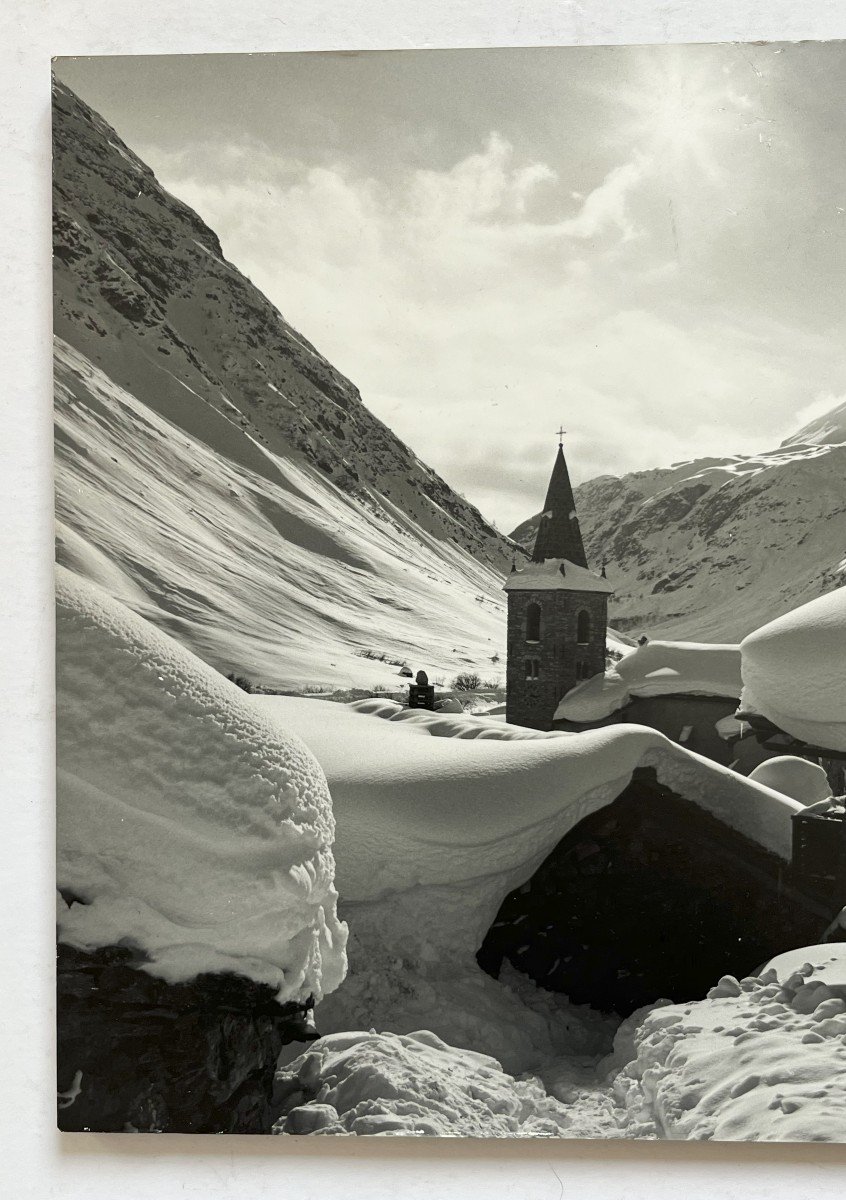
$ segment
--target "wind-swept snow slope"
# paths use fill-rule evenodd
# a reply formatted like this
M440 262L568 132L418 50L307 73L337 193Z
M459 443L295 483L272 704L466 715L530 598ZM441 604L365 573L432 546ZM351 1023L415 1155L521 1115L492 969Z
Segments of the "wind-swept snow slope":
M591 562L608 561L608 577L615 589L610 622L622 630L670 638L735 643L761 625L846 581L846 421L843 405L775 449L756 456L701 459L663 469L593 479L576 489L575 495L586 548ZM512 536L527 548L533 543L537 517L516 528Z
M781 729L812 745L846 752L846 586L773 621L746 638L741 645L743 684L741 708L761 713Z
M505 648L502 585L509 556L508 543L365 408L357 392L222 255L217 238L190 209L168 194L110 127L63 86L54 90L54 212L58 532L60 559L169 632L211 664L270 685L326 684L371 686L394 678L398 667L358 657L365 649L446 676L471 667L486 676L496 673L490 659Z
M315 999L338 986L345 971L346 928L337 920L332 847L334 825L325 775L300 740L267 720L242 691L100 589L58 568L57 789L58 833L57 862L59 941L85 950L118 944L134 946L148 958L145 969L174 983L207 971L233 971L276 988L281 1001Z

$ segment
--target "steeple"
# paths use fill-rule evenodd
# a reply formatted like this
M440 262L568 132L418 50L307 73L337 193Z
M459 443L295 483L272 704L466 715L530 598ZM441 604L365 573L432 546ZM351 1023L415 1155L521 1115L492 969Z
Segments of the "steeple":
M539 562L549 559L566 559L575 565L587 568L587 561L576 511L574 498L563 450L563 429L559 429L558 449L539 525L532 557L532 561Z

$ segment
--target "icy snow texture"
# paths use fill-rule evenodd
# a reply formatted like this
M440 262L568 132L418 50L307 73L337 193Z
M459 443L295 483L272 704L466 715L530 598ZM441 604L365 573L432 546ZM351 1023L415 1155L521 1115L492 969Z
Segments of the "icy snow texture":
M846 656L846 588L839 588L769 623L748 636L741 644L743 683L742 708L761 713L777 726L801 740L824 748L846 751L846 672L843 667Z
M497 1061L446 1045L429 1032L397 1035L353 1032L325 1037L278 1073L279 1132L496 1136L661 1137L677 1140L809 1141L837 1142L846 1139L846 945L808 947L776 957L760 974L740 980L725 975L702 1001L673 1005L663 1002L633 1014L617 1030L613 1051L595 1070L593 1087L573 1060L550 1061L541 1075L518 1080L503 1073Z
M609 1100L585 1109L574 1109L550 1096L536 1078L519 1081L506 1074L495 1058L448 1045L429 1031L415 1031L405 1036L358 1032L338 1033L320 1040L277 1076L277 1092L282 1108L276 1132L397 1136L541 1136L596 1137L621 1135Z
M655 766L660 781L758 843L787 859L790 854L790 817L799 805L681 748L653 730L631 724L580 733L542 733L471 717L403 709L388 701L366 701L349 707L305 698L255 696L252 702L302 737L324 769L333 795L338 886L345 903L357 904L356 930L360 932L368 910L381 931L404 929L404 942L445 951L475 952L505 895L528 878L559 840L582 819L620 795L638 765Z
M740 980L725 976L703 1002L654 1008L640 1024L636 1013L617 1034L617 1058L633 1057L614 1082L615 1093L626 1105L631 1121L654 1121L660 1135L672 1139L776 1141L844 1141L846 1135L846 946L821 946L778 957L759 975Z
M336 822L335 852L342 913L351 923L350 973L341 988L321 1005L316 1017L322 1032L375 1028L405 1035L424 1026L447 1042L494 1055L511 1073L552 1071L551 1080L568 1075L553 1066L565 1056L583 1058L585 1067L609 1049L613 1022L532 986L514 974L497 983L480 972L474 956L507 893L527 880L558 841L585 816L617 798L638 765L655 766L661 781L783 857L790 853L790 817L799 805L682 749L654 731L631 725L578 734L537 732L469 716L405 710L391 701L375 699L347 706L300 698L255 696L251 702L300 735L324 767L331 788Z
M781 756L762 762L749 775L750 779L790 797L805 806L830 797L832 793L826 773L820 766L803 759L791 756Z
M600 720L626 705L633 696L652 696L680 694L737 697L741 692L740 651L738 646L684 642L650 641L631 650L611 669L577 685L558 705L554 718L586 722Z
M449 677L468 668L488 677L495 652L504 655L504 580L512 549L471 504L460 497L366 409L359 394L223 255L217 238L189 208L161 188L151 171L104 121L61 84L54 87L54 323L56 342L56 479L61 561L104 587L213 665L275 687L396 685L396 664L359 657L362 648Z
M128 941L149 955L148 971L174 982L203 971L234 971L277 988L279 1000L302 1000L335 989L344 976L346 928L337 920L331 849L334 825L324 773L300 740L267 720L240 690L117 601L60 567L57 574L58 710L58 886L85 902L59 905L59 940L84 949Z

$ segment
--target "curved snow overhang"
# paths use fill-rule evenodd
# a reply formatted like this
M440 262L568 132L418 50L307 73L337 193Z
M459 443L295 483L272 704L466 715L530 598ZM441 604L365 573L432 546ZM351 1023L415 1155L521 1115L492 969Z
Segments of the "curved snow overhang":
M391 702L375 700L348 706L288 697L253 698L305 741L327 774L335 810L337 887L344 902L357 904L356 923L363 921L360 905L369 907L372 922L403 929L403 936L458 951L474 951L504 896L531 876L549 852L578 822L619 797L638 767L653 767L659 782L763 848L787 861L791 850L791 816L802 806L680 747L656 731L637 725L613 726L581 733L541 733L474 718L405 710Z
M746 637L741 644L743 687L741 706L746 712L758 714L800 742L823 748L824 752L846 752L846 671L843 664L846 651L846 588L839 588L777 618Z
M625 707L633 697L678 696L705 696L730 700L739 698L742 686L740 649L738 645L651 641L638 646L625 655L609 670L577 685L560 702L553 719L583 722L601 720Z

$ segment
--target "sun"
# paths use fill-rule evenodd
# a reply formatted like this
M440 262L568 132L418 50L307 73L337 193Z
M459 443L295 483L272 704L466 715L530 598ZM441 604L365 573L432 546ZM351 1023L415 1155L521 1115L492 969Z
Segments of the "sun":
M707 63L694 67L680 59L651 64L634 87L617 90L615 98L628 112L621 122L621 133L654 162L677 174L696 168L707 178L716 181L724 173L719 158L728 136L737 129L739 119L749 104L748 99L734 91L726 77Z

